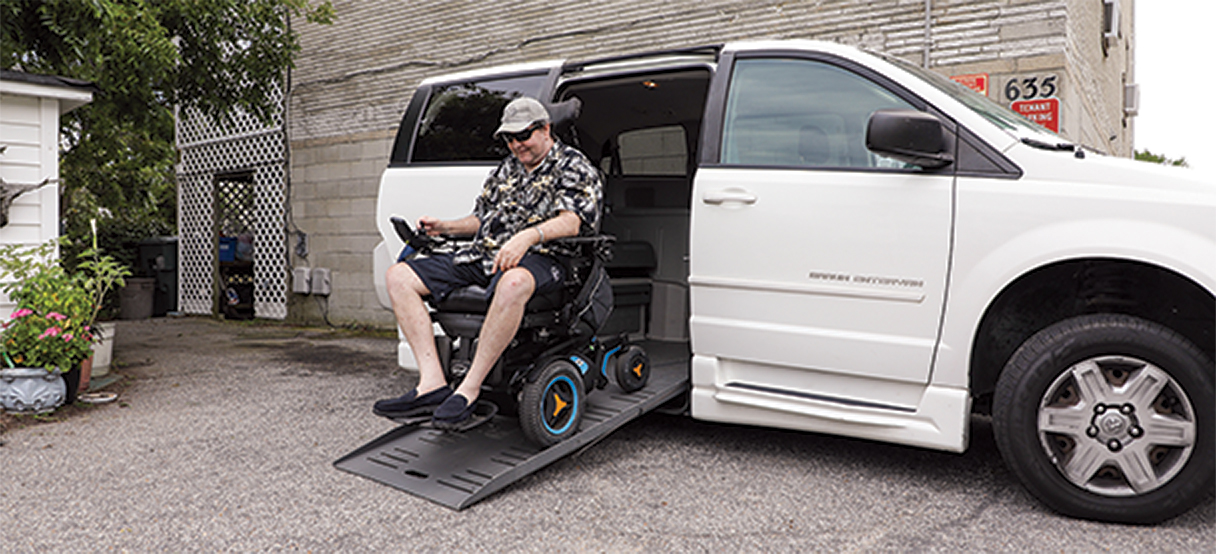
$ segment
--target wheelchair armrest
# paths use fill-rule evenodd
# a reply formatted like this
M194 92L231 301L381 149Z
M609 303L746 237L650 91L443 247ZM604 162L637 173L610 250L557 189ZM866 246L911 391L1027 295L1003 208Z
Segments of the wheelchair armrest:
M470 235L456 235L444 234L433 236L418 232L404 219L398 216L391 216L390 222L399 238L407 245L411 245L420 252L429 253L437 248L442 248L450 244L457 245L461 243L470 243L474 237Z
M589 257L593 256L603 262L606 262L612 259L613 251L613 246L616 241L616 237L612 235L602 234L591 236L584 236L566 237L555 239L549 242L568 246L581 251L584 255Z

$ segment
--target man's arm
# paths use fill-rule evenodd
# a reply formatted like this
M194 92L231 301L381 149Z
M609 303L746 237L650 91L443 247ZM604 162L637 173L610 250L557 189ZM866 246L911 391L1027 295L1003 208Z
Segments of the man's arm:
M474 215L471 214L460 219L454 220L442 220L428 216L424 216L419 219L418 224L419 228L425 231L430 236L446 235L457 236L474 236L480 227L480 220Z
M571 211L563 210L556 216L524 230L523 232L531 232L537 235L535 245L559 238L574 236L579 232L581 221L578 215Z
M515 234L498 252L495 258L492 271L505 271L516 267L522 258L532 246L559 238L578 235L581 219L572 211L561 211L558 215L533 226L525 228Z

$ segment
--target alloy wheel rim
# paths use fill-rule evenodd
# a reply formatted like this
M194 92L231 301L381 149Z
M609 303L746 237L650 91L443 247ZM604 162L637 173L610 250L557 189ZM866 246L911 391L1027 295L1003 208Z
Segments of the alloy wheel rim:
M1197 425L1193 406L1184 389L1165 371L1149 362L1131 356L1109 355L1089 358L1073 365L1061 373L1047 389L1039 405L1037 429L1042 448L1062 475L1074 485L1102 496L1119 497L1141 495L1162 487L1180 472L1192 455L1196 443Z

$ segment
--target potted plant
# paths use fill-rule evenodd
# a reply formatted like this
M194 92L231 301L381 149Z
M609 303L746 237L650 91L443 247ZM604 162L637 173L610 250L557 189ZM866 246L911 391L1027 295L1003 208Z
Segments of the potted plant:
M10 280L1 287L17 307L1 325L0 338L0 406L9 411L36 413L51 411L75 395L76 385L88 378L79 376L80 366L91 354L91 343L99 338L94 328L96 318L106 294L123 283L130 271L107 256L101 256L95 245L81 253L75 269L70 271L61 264L56 254L65 239L56 239L36 246L8 245L0 247L0 274Z

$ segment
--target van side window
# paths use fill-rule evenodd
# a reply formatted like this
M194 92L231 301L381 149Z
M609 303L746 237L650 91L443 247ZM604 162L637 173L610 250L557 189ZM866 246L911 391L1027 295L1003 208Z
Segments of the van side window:
M493 133L497 128L503 107L513 99L523 96L538 97L545 82L544 73L510 78L459 83L437 87L433 90L419 125L412 158L414 162L487 161L499 161L510 153L501 141L494 140Z
M776 59L741 59L736 62L728 94L722 141L722 163L734 165L833 168L903 168L904 164L872 153L865 146L865 132L869 116L876 110L890 108L913 108L909 104L879 85L845 69L818 61L780 58Z
M685 176L687 172L688 153L684 128L677 125L622 132L617 138L622 174L628 176Z

